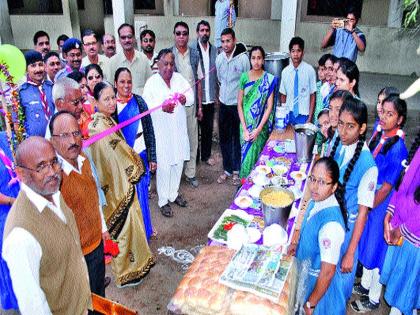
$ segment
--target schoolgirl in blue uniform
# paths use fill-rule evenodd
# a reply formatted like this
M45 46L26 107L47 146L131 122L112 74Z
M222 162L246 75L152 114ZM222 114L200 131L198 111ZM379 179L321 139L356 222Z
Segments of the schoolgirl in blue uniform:
M408 153L403 138L404 134L402 130L406 120L407 112L407 105L405 101L400 99L398 95L392 94L383 100L379 123L379 132L375 132L369 144L369 147L375 159L375 162L378 168L378 183L376 189L374 207L369 213L367 222L359 244L359 260L363 267L363 275L361 280L361 284L355 285L354 291L358 294L368 296L369 298L362 298L351 303L352 308L357 312L365 312L378 308L382 287L379 280L387 248L383 235L384 219L389 202L401 172L403 168L401 162L407 157Z
M300 281L304 281L305 287L302 299L298 303L304 310L306 314L346 314L346 301L343 289L342 276L336 269L341 260L341 247L344 241L346 225L346 214L344 198L344 192L339 182L339 169L337 164L331 157L323 157L316 162L309 180L311 198L303 220L299 243L296 256L300 265L305 264L310 267L306 275L300 274ZM291 245L289 252L293 253L297 245Z
M344 90L336 90L331 96L329 103L329 111L330 127L328 131L328 137L326 149L323 156L330 156L331 151L336 139L338 135L338 126L339 114L341 107L343 103L346 98L352 98L352 94L348 91Z
M367 108L365 104L356 98L351 99L347 97L341 107L339 116L338 129L339 134L334 143L331 154L338 163L340 170L340 181L344 188L348 221L348 225L342 250L343 255L340 268L339 268L344 279L344 292L347 301L351 296L358 258L358 246L367 218L369 208L373 207L375 195L375 189L377 180L378 172L374 159L365 141L367 122Z
M380 129L378 129L380 118L381 112L382 114L382 109L383 101L392 94L399 94L399 90L397 88L393 87L384 87L379 91L377 99L376 109L375 122L373 128L373 136L375 133L380 131Z

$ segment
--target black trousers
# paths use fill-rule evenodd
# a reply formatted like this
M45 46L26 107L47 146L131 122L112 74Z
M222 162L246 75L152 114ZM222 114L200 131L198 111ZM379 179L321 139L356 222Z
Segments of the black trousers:
M89 283L91 292L103 297L105 297L105 288L104 284L105 274L104 246L102 240L100 244L96 249L90 253L84 256L87 266L89 278ZM89 314L100 314L95 312L89 311Z
M214 106L214 102L209 104L203 104L202 107L203 118L199 123L201 135L201 160L205 162L211 157L212 138L213 134L213 129L214 113L215 111Z
M241 156L241 151L239 135L239 129L240 123L239 116L237 110L237 106L235 105L228 106L224 104L220 103L219 120L219 132L220 146L223 159L223 167L225 171L230 174L234 172L239 172L240 168Z

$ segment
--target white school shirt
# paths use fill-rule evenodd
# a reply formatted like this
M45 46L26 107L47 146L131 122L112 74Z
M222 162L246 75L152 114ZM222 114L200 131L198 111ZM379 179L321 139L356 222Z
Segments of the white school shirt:
M50 315L51 311L45 296L45 294L40 286L39 272L42 255L42 249L39 243L30 232L20 227L14 227L3 243L3 250L2 255L8 266L13 285L13 289L17 299L20 313L23 315L31 314L44 315ZM23 183L21 183L21 190L26 193L28 198L41 213L46 206L66 224L66 218L60 207L60 193L59 191L52 196L54 204L50 202Z
M75 172L79 174L81 174L81 169L82 171L83 163L87 159L80 155L77 157L78 169L75 168L61 156L57 154L58 159L63 162L62 163L62 168L64 173L68 176L69 176L71 172ZM107 231L107 227L105 222L102 208L100 202L100 198L98 195L98 199L99 209L101 219L102 233L108 232ZM96 176L92 173L93 178ZM95 183L96 185L96 180Z
M328 222L321 228L318 234L318 242L320 250L321 261L335 265L339 262L341 247L344 241L345 236L345 232L342 226L337 222ZM332 195L323 201L315 202L314 206L308 216L308 220L313 216L319 212L327 208L334 207L340 207L334 195Z
M357 204L365 206L371 208L373 208L375 196L375 189L377 184L378 170L376 166L371 166L365 173L362 177L358 188L357 199L358 200ZM351 160L354 155L357 146L357 142L350 145L342 145L340 152L340 156L345 150L343 162L341 163L340 168L347 167L348 162ZM369 150L365 141L362 150ZM373 189L371 188L373 184Z
M170 81L170 89L167 85L159 73L154 74L151 78L148 79L145 85L143 96L144 101L148 104L149 110L161 105L167 99L171 98L176 93L181 93L185 95L186 99L185 105L177 104L173 113L166 113L160 108L154 111L151 115L155 134L157 162L158 165L162 163L166 165L172 166L190 159L190 151L189 140L187 131L186 112L184 107L191 107L194 103L194 92L190 85L187 81L180 73L174 72Z
M299 93L298 100L299 100L298 105L299 115L309 115L310 101L310 95L316 92L316 74L314 68L306 62L302 61L298 67L298 89ZM293 111L294 91L295 68L291 62L282 72L281 76L280 91L281 94L286 95L286 105L289 111Z

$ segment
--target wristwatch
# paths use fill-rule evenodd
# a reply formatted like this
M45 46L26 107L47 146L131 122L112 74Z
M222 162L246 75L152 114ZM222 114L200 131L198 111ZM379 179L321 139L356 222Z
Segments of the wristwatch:
M315 306L317 305L311 305L311 304L308 300L305 305L306 305L307 308L311 309L315 309Z

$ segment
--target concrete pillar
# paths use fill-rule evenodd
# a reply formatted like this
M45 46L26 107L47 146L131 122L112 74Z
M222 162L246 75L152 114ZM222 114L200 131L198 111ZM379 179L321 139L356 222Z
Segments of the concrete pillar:
M288 52L288 45L291 39L291 38L295 36L296 23L297 11L297 0L287 0L282 2L281 28L280 31L280 52Z
M80 22L78 9L77 0L68 0L68 4L70 20L71 25L72 29L73 37L79 38L81 37ZM63 6L64 4L65 0L64 2L63 0Z
M271 19L274 20L281 20L282 12L282 0L272 0L271 3ZM288 0L284 0L286 1Z
M179 13L179 0L163 0L163 6L164 16L171 16L178 15Z
M0 44L13 44L14 46L14 40L12 31L11 27L11 23L7 1L0 1Z
M119 44L118 37L119 39L118 33L118 29L120 25L124 23L128 23L134 26L134 4L133 0L112 0L113 15L114 33L117 42ZM121 51L121 45L117 44L117 51Z
M388 19L387 26L390 27L399 28L402 26L403 10L402 8L403 2L402 0L390 0L389 6Z

